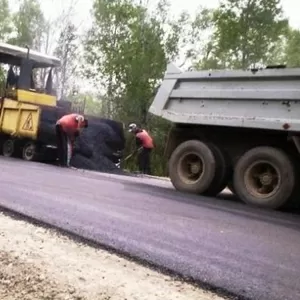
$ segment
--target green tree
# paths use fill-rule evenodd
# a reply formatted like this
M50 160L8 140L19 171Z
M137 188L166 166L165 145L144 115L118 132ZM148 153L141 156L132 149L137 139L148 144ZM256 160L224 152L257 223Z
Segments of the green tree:
M147 112L153 94L154 88L162 77L165 70L167 61L177 57L179 50L177 45L180 34L167 30L171 27L179 31L180 27L174 23L170 23L166 12L168 4L163 1L159 3L157 9L151 12L147 7L128 0L117 0L113 1L103 0L94 1L93 13L94 19L93 26L87 36L85 56L88 68L86 73L88 77L94 77L99 90L105 91L103 98L103 106L106 110L106 116L121 120L126 123L134 121L146 127L152 131L158 144L163 145L165 140L165 127L157 128L161 122L152 118L149 123ZM156 153L161 165L162 150ZM153 123L156 127L155 131Z
M214 18L215 10L202 7L199 7L194 20L191 21L190 30L188 34L189 38L189 42L192 46L192 64L195 69L216 69L221 68L221 64L218 50L218 44L215 39L214 32L215 27L214 24Z
M123 82L122 77L123 62L124 60L123 56L124 52L122 48L124 44L130 39L130 30L128 21L136 18L136 11L133 5L128 1L116 0L112 1L104 0L95 0L93 6L93 24L92 28L87 34L85 58L87 63L86 74L89 78L93 78L95 85L99 88L104 88L107 94L105 106L107 116L113 117L114 113L115 105L113 105L113 98L118 96L124 88L121 84Z
M158 81L163 75L167 61L175 59L179 52L178 43L182 33L181 26L187 19L183 14L177 22L169 19L167 13L169 5L166 1L159 2L157 8L152 12L146 7L129 0L99 0L94 2L93 10L94 24L87 36L86 51L86 59L88 67L87 73L88 77L93 77L99 87L107 91L107 116L113 116L117 115L123 119L136 119L143 123L147 121L146 115L153 90Z
M7 40L8 36L8 34L10 34L12 29L11 26L11 17L8 2L7 0L0 0L0 39L3 41Z
M102 108L103 100L102 102L103 97L101 95L87 94L83 94L81 99L85 99L85 113L89 115L100 116L102 115Z
M58 98L65 98L70 91L73 87L71 82L75 75L77 66L78 44L78 39L79 37L77 32L77 28L72 23L68 22L61 30L57 46L54 52L54 55L61 59L61 67L56 69L56 73L57 77L59 93Z
M170 19L166 18L164 25L166 37L165 50L168 61L179 61L180 67L191 63L196 66L200 60L204 59L207 53L208 43L211 39L213 10L200 6L197 10L194 19L185 11L182 12L177 19Z
M264 63L268 60L270 53L273 53L276 46L276 42L286 33L288 22L283 16L282 8L280 4L280 0L222 0L219 8L215 11L213 20L215 25L215 31L214 38L216 42L215 54L224 67L245 68L258 63Z
M285 60L289 68L290 67L300 67L300 30L292 29L290 29L288 35L287 35L285 51Z
M140 16L131 28L131 37L130 41L122 46L125 53L128 53L127 58L127 62L125 62L123 72L124 76L125 92L122 111L126 108L126 117L130 119L136 118L141 124L147 124L147 112L150 102L149 104L155 85L157 84L157 80L161 78L165 70L167 59L162 40L164 32L162 30L161 25L155 18L151 17L147 19L147 13L146 9L140 8Z
M44 38L44 34L46 30L46 24L43 13L40 6L39 2L36 0L22 0L19 7L18 11L14 15L13 20L15 35L15 37L10 40L10 42L17 45L22 46L28 45L28 46L37 50L40 50Z
M192 52L190 52L190 45L186 45L191 43L190 42L190 16L187 12L183 11L180 15L178 19L169 19L167 15L163 18L161 23L168 29L165 33L165 40L164 42L165 50L168 61L174 61L180 57L178 56L183 56L185 60L192 56ZM161 3L167 7L168 7L168 3Z
M0 39L1 41L5 41L9 38L8 37L11 32L11 19L8 2L7 0L0 0ZM3 87L5 78L5 72L4 72L2 67L0 65L0 94L2 94Z

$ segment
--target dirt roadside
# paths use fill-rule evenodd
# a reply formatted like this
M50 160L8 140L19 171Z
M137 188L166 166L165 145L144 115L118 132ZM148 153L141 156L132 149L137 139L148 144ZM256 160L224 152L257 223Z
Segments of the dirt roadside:
M109 253L73 241L66 237L59 235L53 231L32 225L23 221L15 220L0 213L0 299L9 300L144 300L221 300L222 298L188 284L175 281L171 278Z

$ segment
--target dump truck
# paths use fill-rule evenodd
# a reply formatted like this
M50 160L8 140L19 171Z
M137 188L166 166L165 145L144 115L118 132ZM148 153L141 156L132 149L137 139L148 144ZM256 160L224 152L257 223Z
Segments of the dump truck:
M267 209L278 209L291 203L299 198L299 194L300 112L300 68L287 68L283 66L271 66L261 69L239 70L211 70L183 72L172 63L168 66L164 77L149 109L150 113L170 121L172 125L166 143L165 154L168 159L168 173L173 186L179 191L210 196L217 196L227 185L243 201L248 204Z
M56 120L57 106L57 99L52 85L53 70L61 65L58 58L46 55L32 50L4 43L0 43L0 62L2 75L6 74L0 94L0 148L4 156L20 156L27 161L36 160L39 155L49 147L54 147L55 141L49 140L47 133L49 125L49 115ZM37 75L40 79L41 86L37 85Z

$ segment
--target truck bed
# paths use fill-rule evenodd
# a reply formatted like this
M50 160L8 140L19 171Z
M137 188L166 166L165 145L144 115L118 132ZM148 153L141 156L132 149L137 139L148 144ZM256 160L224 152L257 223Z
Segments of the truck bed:
M300 131L300 68L272 69L266 69L254 71L246 70L196 71L181 72L174 64L169 64L166 73L150 108L149 112L175 123L225 126L279 130Z

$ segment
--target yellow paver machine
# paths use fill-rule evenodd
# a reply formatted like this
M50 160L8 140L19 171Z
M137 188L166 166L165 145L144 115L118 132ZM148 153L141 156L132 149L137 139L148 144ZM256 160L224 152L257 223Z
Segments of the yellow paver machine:
M53 75L54 69L60 66L60 59L40 53L27 48L18 47L4 43L0 43L0 57L1 71L3 76L2 87L0 91L0 145L3 156L18 156L30 161L35 160L45 145L53 143L47 134L47 130L53 130L53 124L56 120L47 120L47 116L51 115L55 119L57 101L53 85ZM52 124L52 129L47 128L47 124Z

